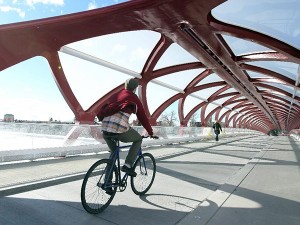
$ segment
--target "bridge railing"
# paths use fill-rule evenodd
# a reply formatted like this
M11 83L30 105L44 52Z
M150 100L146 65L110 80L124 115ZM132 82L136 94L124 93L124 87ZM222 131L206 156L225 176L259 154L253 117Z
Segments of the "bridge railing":
M295 130L291 130L289 134L289 135L299 141L300 141L300 129L293 129Z
M108 150L107 146L101 135L101 125L86 125L64 124L40 123L8 123L0 122L0 162L7 162L25 160L32 160L42 158L65 156L82 154L103 152ZM211 127L161 127L157 126L153 127L155 135L160 137L158 140L148 139L143 140L143 146L160 145L192 141L206 140L215 138ZM220 136L222 137L240 135L261 134L260 132L246 129L234 128L224 128ZM134 127L141 135L148 135L143 127Z

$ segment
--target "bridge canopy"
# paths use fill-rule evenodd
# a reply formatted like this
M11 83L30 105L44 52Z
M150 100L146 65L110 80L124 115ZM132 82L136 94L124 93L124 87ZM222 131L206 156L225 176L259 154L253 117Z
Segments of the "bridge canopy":
M108 96L120 90L126 78L135 77L139 80L140 85L137 93L145 108L152 125L158 125L162 115L168 113L175 113L180 126L190 126L192 121L200 123L203 127L210 125L211 121L218 120L228 127L236 127L252 129L267 133L272 130L284 130L288 131L300 127L300 96L299 92L300 60L300 0L252 0L215 0L211 1L199 0L171 0L167 1L153 0L126 1L101 7L95 4L89 8L73 7L63 11L58 9L66 2L57 1L56 9L51 17L33 13L19 19L5 19L1 21L0 30L0 105L0 115L12 113L16 119L39 118L44 115L62 120L75 119L82 124L92 124L95 116L106 100ZM4 10L4 3L0 3L0 11Z

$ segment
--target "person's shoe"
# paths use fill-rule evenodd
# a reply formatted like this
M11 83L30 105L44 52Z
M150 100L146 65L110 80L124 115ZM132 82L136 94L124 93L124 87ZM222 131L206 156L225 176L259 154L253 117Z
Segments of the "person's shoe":
M129 175L129 176L136 177L137 173L132 169L134 168L130 168L125 165L123 165L121 169L121 171L122 171Z
M105 192L105 193L109 195L113 195L114 193L114 189L113 191L112 187L107 187L105 188L103 183L101 187Z
M115 194L114 193L114 190L110 187L111 188L106 188L105 190L106 194L111 195Z

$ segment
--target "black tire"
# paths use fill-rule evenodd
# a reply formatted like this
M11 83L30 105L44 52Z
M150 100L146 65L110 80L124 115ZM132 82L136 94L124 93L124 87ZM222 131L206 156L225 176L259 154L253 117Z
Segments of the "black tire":
M148 153L144 153L140 156L139 156L134 165L135 172L137 173L137 177L131 177L131 187L133 191L136 195L144 195L151 187L154 181L156 172L156 163L154 158L152 154Z
M111 195L107 194L101 187L104 183L105 173L107 166L111 161L108 159L101 159L93 164L88 171L85 176L82 184L81 191L81 201L84 209L88 212L92 214L96 214L101 212L109 206L115 195L117 188L113 186L113 194ZM115 184L117 183L117 170L114 164L113 171L112 183Z

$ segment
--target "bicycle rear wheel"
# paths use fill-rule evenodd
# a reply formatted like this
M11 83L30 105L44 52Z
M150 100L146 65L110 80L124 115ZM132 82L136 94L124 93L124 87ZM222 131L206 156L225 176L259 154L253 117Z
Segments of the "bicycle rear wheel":
M102 188L104 184L105 180L106 169L110 168L111 164L111 160L107 159L101 159L94 163L90 168L86 174L83 181L81 189L81 201L83 206L86 211L92 214L96 214L102 212L106 208L107 208L113 199L115 195L117 188L112 184L117 184L117 169L115 165L113 165L112 178L112 182L109 182L110 186L113 190L113 194L110 195L106 193L106 191Z
M156 163L154 158L152 154L148 153L144 153L140 156L139 156L134 165L135 172L137 173L137 177L131 177L131 187L133 191L136 195L144 195L151 187L154 181L155 176L156 172Z

